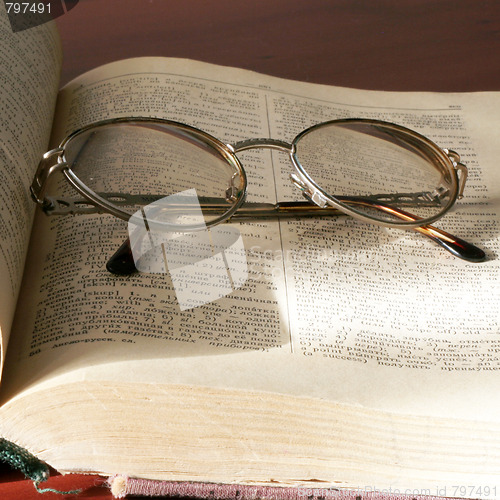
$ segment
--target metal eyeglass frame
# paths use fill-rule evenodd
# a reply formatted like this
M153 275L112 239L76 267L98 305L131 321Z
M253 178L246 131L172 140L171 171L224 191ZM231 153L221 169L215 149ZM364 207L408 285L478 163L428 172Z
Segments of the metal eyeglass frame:
M215 150L236 169L242 181L240 189L230 183L225 196L234 204L221 215L206 223L206 228L225 221L293 217L350 215L356 218L384 226L415 230L434 241L454 255L471 262L480 262L486 259L485 251L429 224L444 215L463 194L468 169L460 161L459 155L453 151L440 148L427 138L409 129L392 123L365 119L334 120L315 125L298 134L291 143L273 139L252 139L240 141L232 145L224 143L207 133L185 124L159 118L139 117L126 117L97 122L73 132L62 141L59 147L44 154L40 162L31 186L31 194L34 201L49 215L108 213L126 221L132 216L118 206L146 199L150 201L156 197L150 194L142 195L130 195L122 193L97 193L84 184L72 170L65 157L65 148L70 141L81 134L106 126L117 124L147 123L172 127L188 134ZM438 167L447 180L448 202L437 215L424 219L387 205L387 201L395 201L396 193L388 200L387 195L364 197L335 197L324 191L309 175L296 156L296 146L301 137L322 126L333 124L349 124L349 122L383 127L401 136L417 151L430 151L439 163ZM295 170L290 176L292 181L302 192L307 201L272 203L257 203L245 202L247 185L246 173L236 154L243 151L256 148L266 148L282 151L289 155ZM55 172L60 172L84 199L60 199L46 195L48 181ZM125 242L108 263L108 270L122 275L134 271L129 242ZM397 217L401 222L384 221L355 210L350 205L366 205ZM419 194L412 202L420 204ZM220 204L216 208L220 211Z

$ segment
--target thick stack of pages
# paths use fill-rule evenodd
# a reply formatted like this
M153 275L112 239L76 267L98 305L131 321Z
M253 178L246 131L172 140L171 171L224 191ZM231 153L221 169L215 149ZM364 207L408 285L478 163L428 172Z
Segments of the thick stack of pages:
M2 12L1 63L0 240L0 318L3 368L1 392L0 434L61 471L167 480L282 487L416 489L458 496L457 484L500 489L500 409L497 399L500 344L500 234L500 173L496 148L500 119L499 93L451 94L370 92L293 82L244 71L183 60L150 58L120 61L84 74L57 93L60 58L57 36L50 24L13 34ZM349 117L376 118L405 125L460 153L471 172L464 198L437 225L487 250L488 260L477 265L456 259L415 232L385 229L346 217L249 222L238 225L247 253L249 279L241 289L202 306L181 311L168 275L140 273L126 277L109 275L104 263L126 237L126 224L108 215L46 216L29 200L29 187L40 156L73 130L96 121L119 116L157 116L194 125L230 144L246 138L269 137L289 141L304 128L320 121ZM240 154L249 178L248 200L273 202L301 198L288 178L292 170L286 155L266 150Z

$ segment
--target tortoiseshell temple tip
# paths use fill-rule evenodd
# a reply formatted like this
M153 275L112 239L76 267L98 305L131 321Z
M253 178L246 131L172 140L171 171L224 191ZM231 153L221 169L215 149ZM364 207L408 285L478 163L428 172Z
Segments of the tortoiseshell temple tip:
M444 241L446 240L440 238L436 238L435 241L441 246L457 257L470 262L482 262L486 260L486 256L485 252L481 249L459 238L455 237L453 242Z
M129 238L127 238L123 244L119 248L109 259L106 264L106 269L111 273L117 275L129 275L137 271L134 260L130 244Z

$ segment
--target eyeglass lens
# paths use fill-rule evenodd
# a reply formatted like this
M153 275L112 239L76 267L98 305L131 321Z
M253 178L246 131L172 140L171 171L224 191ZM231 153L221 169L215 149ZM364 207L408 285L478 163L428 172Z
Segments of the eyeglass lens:
M444 163L439 151L414 136L411 132L386 124L355 121L326 123L310 129L296 139L294 158L299 166L322 191L361 214L377 220L388 222L401 222L401 210L421 218L433 217L445 211L452 202L453 187L449 168ZM391 208L398 209L399 216L393 214Z
M70 139L65 148L65 159L75 176L95 193L131 216L147 205L150 214L162 222L177 225L188 225L192 223L190 212L192 197L181 198L180 193L195 189L200 203L193 210L197 215L201 206L203 217L202 224L207 224L227 213L238 200L238 195L244 188L244 178L236 165L203 136L179 126L149 122L128 122L121 124L110 124L90 129ZM165 210L159 201L173 195ZM159 210L151 210L156 202Z

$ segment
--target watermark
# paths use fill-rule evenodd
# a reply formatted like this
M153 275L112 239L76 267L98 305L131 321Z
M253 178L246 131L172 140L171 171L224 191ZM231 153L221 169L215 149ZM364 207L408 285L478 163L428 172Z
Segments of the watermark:
M435 485L428 488L394 488L390 487L384 488L380 488L373 486L369 486L346 489L346 498L354 500L358 499L373 498L373 495L388 496L386 495L407 497L412 500L421 499L429 497L443 497L492 500L498 498L498 493L500 493L500 486L494 485ZM315 488L299 487L297 491L297 498L311 498L315 499L322 498L326 500L331 497L336 499L338 495L338 488Z
M248 277L246 254L240 232L232 226L216 226L211 229L207 228L195 189L190 189L155 201L133 214L128 223L128 231L134 262L138 271L149 273L169 273L171 278L180 308L184 310L203 305L229 294L243 285Z
M48 22L64 14L76 6L79 0L51 0L14 2L4 0L5 9L13 32L19 32Z

